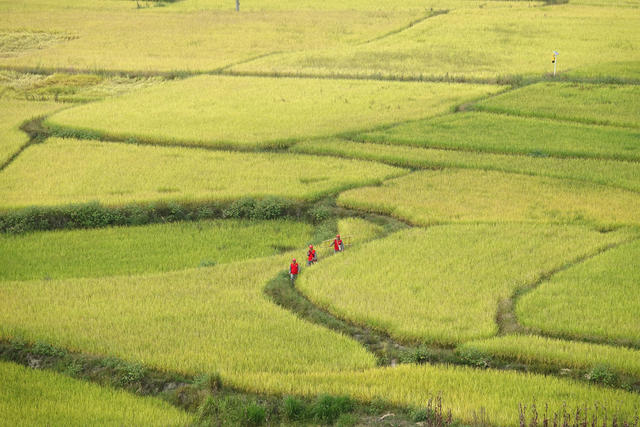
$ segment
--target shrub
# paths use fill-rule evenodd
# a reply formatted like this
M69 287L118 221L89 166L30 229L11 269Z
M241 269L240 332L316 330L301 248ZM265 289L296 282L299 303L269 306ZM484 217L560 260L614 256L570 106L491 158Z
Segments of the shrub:
M243 424L250 426L259 426L265 423L266 417L266 411L264 407L256 403L251 403L246 406L244 417Z
M302 420L306 417L307 411L305 403L301 400L291 396L288 396L283 399L283 413L286 419L290 421L298 421Z
M336 397L325 395L320 395L312 407L312 411L315 421L327 424L333 424L341 414L351 411L354 407L352 400L346 396L340 396Z
M608 366L604 365L598 365L593 367L590 372L586 375L587 379L592 382L599 383L609 386L613 386L617 385L618 381L618 377Z

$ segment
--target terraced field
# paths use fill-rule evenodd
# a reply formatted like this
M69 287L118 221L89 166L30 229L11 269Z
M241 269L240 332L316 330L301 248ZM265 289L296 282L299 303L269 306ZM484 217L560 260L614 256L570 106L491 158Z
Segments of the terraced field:
M571 0L567 2L444 0L435 2L244 0L239 5L217 0L27 0L0 0L0 378L0 425L412 425L551 425L554 419L582 425L635 425L640 414L640 275L640 44L638 0ZM317 249L318 263L307 264L309 245ZM336 233L341 235L345 251L333 253ZM288 274L294 257L301 267L298 276ZM551 52L559 51L554 75Z

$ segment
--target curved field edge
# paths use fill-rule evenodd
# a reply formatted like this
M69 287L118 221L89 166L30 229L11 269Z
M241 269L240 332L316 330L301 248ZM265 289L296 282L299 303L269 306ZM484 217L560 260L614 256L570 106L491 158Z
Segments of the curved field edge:
M534 402L540 409L548 403L550 411L562 412L563 405L573 409L597 404L608 409L610 415L616 411L626 419L633 419L640 404L640 395L619 390L612 390L597 386L590 386L573 381L540 375L488 370L480 370L464 367L420 365L401 365L396 367L378 368L356 372L316 373L303 375L289 374L262 374L248 375L241 379L230 379L235 386L255 392L312 396L322 393L335 394L346 394L363 401L382 399L400 406L424 406L428 400L440 396L446 408L450 408L454 417L471 423L482 410L490 424L502 426L517 425L520 404L529 405Z
M487 338L497 333L496 315L500 301L578 260L635 236L629 229L611 233L602 233L583 226L531 224L459 224L403 231L337 255L303 272L297 286L306 297L338 317L385 332L401 341L434 343L449 346L471 339ZM383 256L387 263L379 264Z
M184 425L194 422L193 416L177 409L157 398L137 396L125 392L70 378L64 375L47 371L41 371L15 364L0 361L0 374L4 386L0 390L0 413L4 422L19 426L36 425L126 425Z
M420 171L398 178L386 181L379 187L365 187L344 192L338 197L338 205L350 208L386 214L422 226L446 223L519 222L542 223L590 224L604 229L636 224L640 221L640 196L634 192L581 181L491 171L464 169L446 169L431 171Z
M500 336L484 340L467 342L457 347L457 351L468 352L530 364L540 364L561 369L565 368L582 370L606 367L611 373L633 377L636 383L640 383L640 350L625 347L564 340L533 335L519 335Z
M268 197L285 198L301 202L316 200L330 194L363 185L376 185L386 179L403 175L406 170L371 162L352 160L334 159L330 168L324 159L312 156L281 153L245 153L170 147L162 147L53 138L42 144L28 147L19 157L0 173L0 210L4 211L33 206L46 207L95 202L108 206L121 206L128 203L195 203L234 200L245 197L263 198Z
M100 138L171 144L193 144L217 147L238 147L246 149L286 147L294 141L314 137L325 137L344 132L355 131L406 120L428 117L449 111L458 104L498 92L499 86L438 83L388 82L348 80L236 77L209 75L168 82L119 97L77 107L51 116L43 124L58 133L78 133Z
M366 368L375 366L375 357L350 338L302 320L268 300L262 293L265 283L288 265L292 254L164 274L83 279L0 282L1 306L0 335L7 339L31 342L42 341L74 351L113 356L155 368L194 374L204 372L216 372L224 376L241 376L251 372L300 372Z
M4 255L0 260L0 280L30 280L44 278L55 279L79 277L98 277L165 272L220 264L270 256L297 248L304 248L313 238L313 228L312 224L288 220L273 220L269 221L228 219L224 220L185 221L141 226L115 227L86 230L70 230L12 235L0 235L0 250Z
M555 275L535 289L518 299L515 306L515 312L522 325L534 331L557 337L607 343L616 343L636 347L640 346L640 324L637 314L639 309L640 293L637 284L639 279L637 260L640 253L640 240L636 240L610 250Z

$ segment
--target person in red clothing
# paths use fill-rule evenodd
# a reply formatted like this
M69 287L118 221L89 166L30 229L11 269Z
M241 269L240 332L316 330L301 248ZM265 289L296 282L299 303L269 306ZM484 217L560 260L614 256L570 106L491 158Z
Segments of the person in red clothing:
M333 242L334 252L342 252L344 249L344 247L342 239L341 240L340 235L337 235Z
M297 262L295 258L294 258L290 266L289 272L292 284L296 282L295 281L299 272L299 265Z
M315 250L313 247L313 245L310 245L309 248L307 255L307 264L308 266L317 262L317 255Z

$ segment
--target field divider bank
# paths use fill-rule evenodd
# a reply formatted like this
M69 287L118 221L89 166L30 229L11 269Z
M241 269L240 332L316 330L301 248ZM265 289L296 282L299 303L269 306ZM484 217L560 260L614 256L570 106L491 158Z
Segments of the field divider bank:
M640 349L640 346L625 342L624 343L609 339L583 338L578 338L574 336L564 336L545 332L521 325L518 320L515 311L515 306L518 299L533 291L545 282L549 281L553 276L583 263L618 247L640 240L640 236L634 236L605 246L589 254L582 256L555 269L546 273L533 283L528 286L518 289L511 298L503 300L499 303L496 315L496 322L498 326L498 332L497 336L503 336L513 334L534 334L542 337L557 338L565 339L571 341L598 344L605 344L615 346L623 346Z

